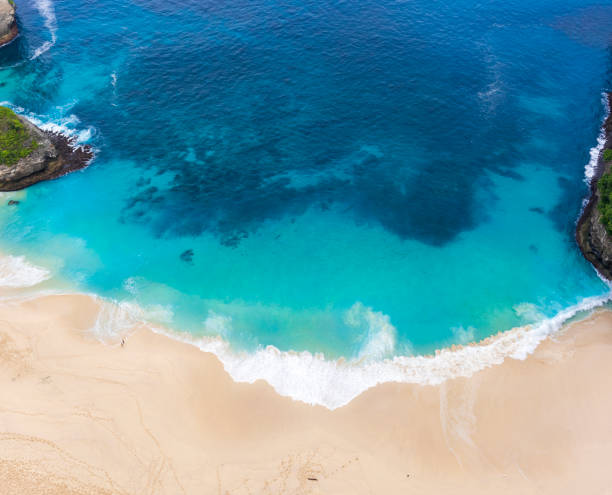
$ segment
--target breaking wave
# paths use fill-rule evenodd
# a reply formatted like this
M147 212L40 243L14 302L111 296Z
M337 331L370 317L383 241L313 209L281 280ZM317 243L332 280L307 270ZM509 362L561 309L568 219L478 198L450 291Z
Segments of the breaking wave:
M435 385L455 377L467 377L485 368L500 364L507 358L524 359L548 336L556 332L570 319L579 313L591 310L612 300L612 293L604 295L588 298L536 324L513 329L489 338L479 343L437 351L435 356L406 356L382 357L392 352L395 332L387 316L376 312L358 303L347 312L346 319L356 325L370 324L368 337L359 356L353 359L328 360L324 355L307 352L281 351L271 346L248 352L235 351L222 336L230 333L232 318L214 313L209 314L204 323L207 329L212 329L221 336L199 338L155 325L148 325L153 331L195 346L203 351L215 354L234 381L252 383L263 378L280 394L310 404L335 409L345 405L369 388L388 382ZM105 303L93 329L97 336L103 339L125 335L138 324L146 323L149 319L146 310L133 303Z
M73 114L66 114L77 102L72 102L62 107L57 107L58 116L53 117L45 115L36 114L32 112L28 112L22 107L13 104L7 101L1 101L0 105L9 107L15 112L24 116L31 122L42 130L61 134L69 138L72 138L75 145L82 145L90 143L96 134L96 128L92 126L82 127L81 122L77 115Z
M589 161L585 166L585 181L587 185L590 185L592 180L596 173L599 161L599 157L605 145L606 137L603 126L597 139L597 145L591 148L589 152L590 157ZM601 96L603 104L606 109L604 120L606 119L610 111L606 95L605 94Z
M31 264L22 256L0 256L0 288L22 288L35 286L50 278L50 273L47 269Z

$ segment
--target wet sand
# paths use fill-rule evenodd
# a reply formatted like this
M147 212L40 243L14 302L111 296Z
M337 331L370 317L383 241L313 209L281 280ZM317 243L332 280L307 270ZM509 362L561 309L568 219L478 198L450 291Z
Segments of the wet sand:
M333 411L283 398L262 380L253 384L234 383L215 356L141 327L127 335L124 346L118 341L102 344L91 333L100 303L86 295L61 295L0 304L0 489L3 494L431 494L612 494L612 313L603 309L546 340L525 360L506 359L503 364L482 370L469 378L452 379L437 387L388 383L368 390L346 406Z

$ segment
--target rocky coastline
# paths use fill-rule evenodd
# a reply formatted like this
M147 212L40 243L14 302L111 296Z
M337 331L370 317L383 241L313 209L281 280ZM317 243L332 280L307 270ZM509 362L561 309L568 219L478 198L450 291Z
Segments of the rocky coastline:
M610 112L603 125L603 131L605 135L605 144L599 155L595 172L591 182L591 195L577 224L576 233L576 239L584 256L597 270L605 279L612 280L612 237L602 222L602 217L598 206L601 200L600 192L597 186L598 182L605 173L609 172L612 165L612 161L604 161L604 150L612 148L612 112ZM612 103L612 92L606 94L609 108Z
M15 11L16 12L15 4L13 0L0 0L0 47L11 42L18 36L19 32L16 21Z
M56 132L41 130L24 117L13 114L18 120L29 141L32 151L14 163L9 165L0 163L0 191L13 191L20 190L42 181L54 179L87 166L93 157L93 153L90 146L81 146L77 144L75 139Z

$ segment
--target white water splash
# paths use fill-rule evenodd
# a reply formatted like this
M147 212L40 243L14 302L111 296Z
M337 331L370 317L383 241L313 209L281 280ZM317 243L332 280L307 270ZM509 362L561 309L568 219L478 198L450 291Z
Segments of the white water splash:
M0 287L11 288L23 288L35 286L50 278L50 273L47 269L33 265L27 261L24 256L0 256Z
M391 324L389 316L365 306L358 302L353 305L344 315L344 322L348 326L365 333L365 340L361 346L359 353L359 358L365 360L379 360L392 356L395 350L396 336L396 328Z
M81 145L89 143L97 132L95 127L89 126L85 128L80 127L81 121L75 114L65 114L79 101L73 101L63 106L57 106L56 109L59 116L55 118L28 112L22 107L15 105L8 101L1 101L0 105L11 108L15 112L26 117L31 122L42 130L58 133L70 138L74 138L74 144Z
M40 47L36 48L31 58L32 61L45 53L54 46L57 40L57 22L52 2L49 0L37 0L35 5L38 10L44 19L45 26L48 30L51 36L51 40L45 41Z
M597 170L600 155L605 145L606 137L603 127L597 139L597 145L591 148L589 152L590 157L589 161L585 166L585 183L590 186L593 178ZM610 112L608 101L606 94L602 94L602 103L606 109L604 120L605 121Z
M584 299L581 303L563 310L553 317L531 326L520 327L490 338L481 343L467 346L457 349L443 349L434 356L399 356L382 360L328 360L321 354L313 354L309 352L284 352L270 346L251 353L233 351L228 342L219 337L196 338L184 333L179 334L159 328L152 328L157 332L196 346L204 351L215 354L235 381L251 383L261 379L266 381L280 394L306 403L334 409L341 407L368 389L382 383L393 382L429 385L438 385L451 378L467 377L485 368L500 364L507 358L524 360L545 338L559 330L565 322L580 312L591 310L611 300L611 294Z
M104 341L113 341L127 333L143 320L143 312L137 304L129 302L110 302L99 299L101 302L101 307L93 327L91 329L96 337Z
M58 133L75 139L75 144L86 144L91 140L96 131L94 127L90 126L81 130L77 127L81 122L77 116L73 114L53 120L49 120L44 117L33 114L29 114L27 114L27 118L38 127L43 130Z
M452 349L446 348L436 352L436 356L400 356L379 360L351 359L328 360L323 355L307 352L281 351L272 346L249 352L232 350L229 342L220 337L196 337L184 332L177 332L149 323L160 308L144 309L134 302L114 302L90 295L101 302L101 308L95 323L91 330L102 341L115 342L124 337L138 325L145 325L154 332L197 347L201 350L216 355L234 381L248 383L264 379L280 394L308 404L320 405L332 410L344 406L365 391L377 385L389 382L425 385L439 385L449 379L470 376L483 369L500 364L507 358L523 360L536 349L543 340L559 331L565 323L579 313L592 310L612 300L612 292L601 296L590 297L537 324L516 328L489 338L482 342ZM205 326L223 335L231 332L231 318L210 312L205 321ZM11 299L16 302L51 293L47 291ZM472 332L468 329L466 337Z
M591 148L589 152L590 158L589 162L585 166L585 181L589 186L592 180L595 175L597 168L599 157L605 145L606 138L603 129L597 139L597 145Z
M206 329L221 336L199 338L186 333L167 329L166 324L171 324L173 317L171 308L159 306L142 307L133 301L113 302L91 295L101 302L100 311L91 330L102 341L115 342L124 337L138 325L146 324L153 331L197 347L203 351L215 354L233 379L238 382L252 383L263 378L280 394L306 403L335 409L343 406L368 389L382 383L391 382L427 385L438 385L451 378L468 377L485 368L500 364L507 358L523 360L536 349L543 340L556 332L570 319L580 312L589 311L612 300L611 292L604 295L589 298L533 325L519 327L489 338L482 342L458 348L446 348L436 352L436 356L418 356L410 355L387 357L395 347L395 329L390 323L388 316L357 303L345 315L346 322L361 327L368 324L367 337L357 358L330 360L323 355L307 352L281 351L271 345L253 352L235 351L222 336L231 334L232 318L210 311L203 323ZM22 257L9 256L0 259L0 285L7 287L32 287L49 278L49 272L28 262ZM522 304L516 307L517 312L531 318L536 316L531 305ZM460 328L455 330L455 336L466 340L473 337L473 330ZM152 322L162 323L163 327Z

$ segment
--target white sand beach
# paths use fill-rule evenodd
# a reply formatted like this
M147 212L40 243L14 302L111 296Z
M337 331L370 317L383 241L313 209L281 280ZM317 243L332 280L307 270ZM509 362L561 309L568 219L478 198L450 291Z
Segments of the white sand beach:
M333 411L281 397L266 383L242 384L233 382L215 356L141 327L130 333L124 345L99 343L89 331L99 310L99 301L84 295L56 295L0 305L0 489L3 494L404 494L596 494L611 493L612 473L607 466L612 455L612 312L603 310L546 340L525 360L510 359L465 378L449 380L438 387L388 383L366 391L348 405Z

